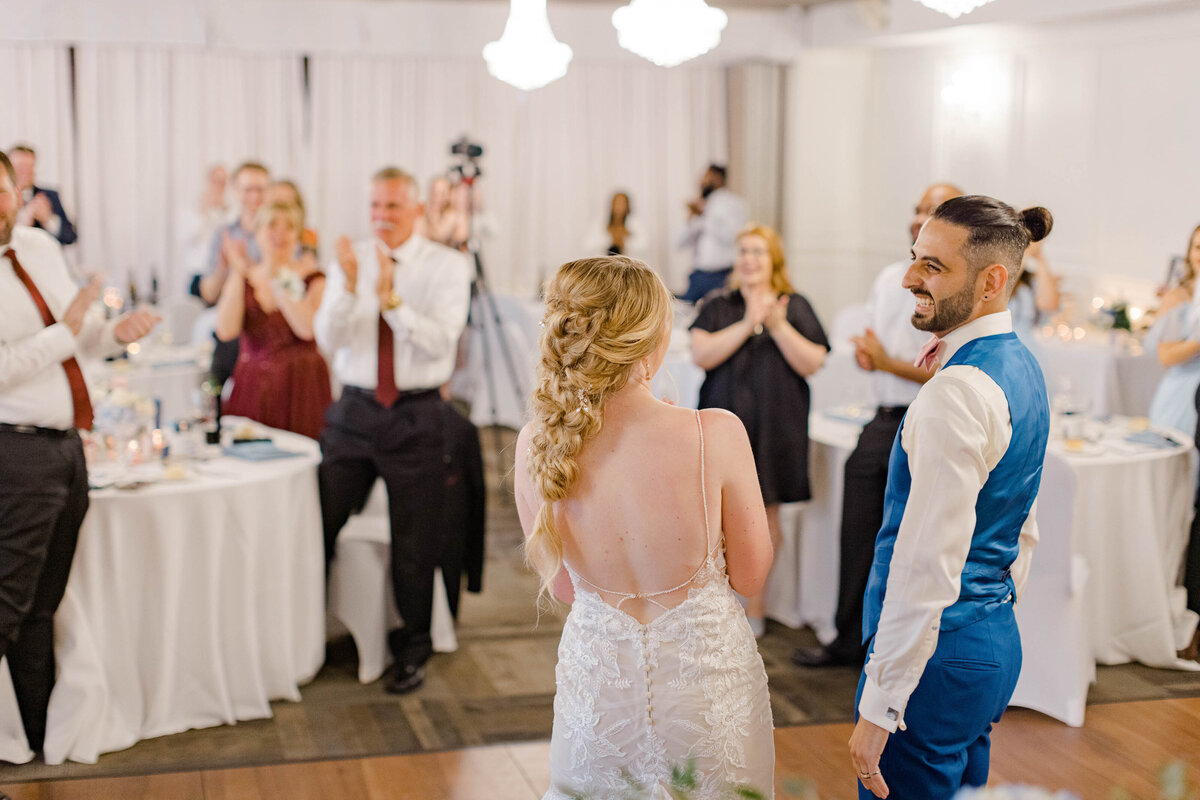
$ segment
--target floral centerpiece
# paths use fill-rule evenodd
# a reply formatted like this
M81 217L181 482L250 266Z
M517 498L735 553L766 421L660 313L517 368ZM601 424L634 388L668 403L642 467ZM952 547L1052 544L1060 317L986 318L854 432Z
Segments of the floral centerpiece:
M118 461L140 460L140 435L154 424L158 406L155 400L131 390L121 382L99 383L90 391L94 414L94 437L108 458L116 457Z

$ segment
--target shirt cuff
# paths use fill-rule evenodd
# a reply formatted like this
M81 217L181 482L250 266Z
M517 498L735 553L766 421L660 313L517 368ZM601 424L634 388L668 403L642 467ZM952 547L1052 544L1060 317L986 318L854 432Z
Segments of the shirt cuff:
M389 311L381 312L384 318L392 329L398 341L407 340L417 316L415 311L406 302Z
M104 322L99 335L100 349L99 356L104 358L117 356L124 352L128 343L121 342L116 335L116 327L121 321L120 316Z
M38 333L39 337L44 338L55 361L61 362L75 356L77 347L76 338L65 323L59 322L44 328Z
M887 695L868 674L865 680L858 708L861 717L893 734L898 729L907 730L903 718L908 698Z

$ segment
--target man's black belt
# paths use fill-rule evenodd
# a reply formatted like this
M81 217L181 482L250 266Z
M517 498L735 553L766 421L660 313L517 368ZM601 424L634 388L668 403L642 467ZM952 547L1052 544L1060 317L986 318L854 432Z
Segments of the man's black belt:
M77 433L75 429L68 429L64 430L30 425L18 424L0 423L0 432L7 432L25 434L60 439L64 439Z
M440 391L436 388L429 389L419 389L406 391L402 390L398 392L396 403L410 401L438 395ZM370 399L372 402L376 402L374 389L365 389L360 387L345 385L341 391Z

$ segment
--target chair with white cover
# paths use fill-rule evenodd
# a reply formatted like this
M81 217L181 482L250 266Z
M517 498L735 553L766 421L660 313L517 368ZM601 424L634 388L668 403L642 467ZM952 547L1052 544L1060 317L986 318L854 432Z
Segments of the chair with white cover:
M1047 453L1037 505L1037 518L1040 540L1035 550L1027 584L1014 609L1020 633L1023 655L1022 669L1010 705L1034 709L1076 728L1083 724L1088 688L1097 675L1083 607L1084 591L1089 571L1084 557L1073 554L1071 543L1076 493L1076 476L1068 464L1056 455Z
M203 301L191 295L167 299L161 302L158 309L160 314L163 318L163 325L173 344L187 344L193 342L193 335L197 320L205 309Z
M359 658L358 676L361 683L369 683L378 679L391 661L387 638L389 630L401 627L402 621L396 609L391 582L390 555L390 530L386 485L378 478L363 510L350 518L338 536L336 555L332 563L328 589L328 613L349 631L355 643ZM458 645L441 570L435 573L431 635L434 652L454 652Z
M13 688L6 658L0 658L0 761L15 764L27 763L32 760L33 754L28 745L16 697Z
M194 320L189 341L193 343L199 343L211 341L214 335L216 320L216 310L214 306L213 308L203 309L199 311Z

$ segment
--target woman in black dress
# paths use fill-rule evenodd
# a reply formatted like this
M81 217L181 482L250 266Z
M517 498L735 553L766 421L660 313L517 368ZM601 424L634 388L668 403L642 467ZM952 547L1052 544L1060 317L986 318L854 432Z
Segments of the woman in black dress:
M777 233L766 226L750 226L737 237L738 255L728 290L707 296L691 329L692 358L707 374L700 391L699 407L728 409L741 419L750 438L774 547L780 547L779 504L808 500L811 496L808 477L808 422L810 394L806 378L822 367L830 344L808 300L796 293L788 280L782 244ZM747 599L747 614L757 636L763 631L764 598L761 594Z

